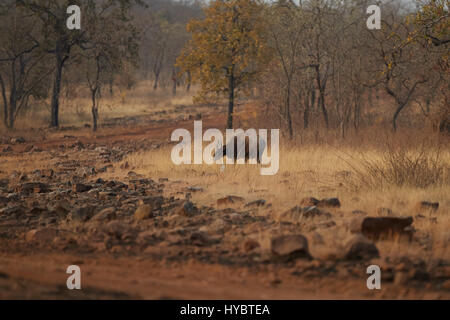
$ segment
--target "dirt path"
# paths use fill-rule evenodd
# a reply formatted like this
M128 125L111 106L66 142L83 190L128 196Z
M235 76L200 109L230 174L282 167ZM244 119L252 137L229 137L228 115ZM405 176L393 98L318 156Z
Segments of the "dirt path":
M389 285L378 291L370 291L365 286L364 279L347 281L332 278L318 279L312 282L279 273L275 282L271 272L257 272L243 268L234 268L218 265L210 265L193 262L189 262L183 265L168 265L148 259L139 258L101 257L96 256L84 257L69 255L44 255L38 254L30 256L11 255L2 257L0 264L0 298L67 299L187 299L278 299L282 300L299 299L367 299L400 298L449 299L450 295L433 293L418 289L398 290ZM82 272L82 290L69 291L66 287L67 274L64 269L71 264L78 264Z

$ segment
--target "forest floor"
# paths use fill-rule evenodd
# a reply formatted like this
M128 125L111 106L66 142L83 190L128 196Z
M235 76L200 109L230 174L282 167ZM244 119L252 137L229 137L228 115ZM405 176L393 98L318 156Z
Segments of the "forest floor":
M350 149L337 151L325 146L311 146L300 149L282 147L280 169L276 176L261 176L257 165L228 166L224 168L203 165L175 166L170 161L171 133L178 128L192 128L195 113L190 117L150 122L150 116L118 119L95 134L87 128L33 131L21 136L4 136L0 142L0 299L450 299L450 210L449 185L420 188L351 189L354 166L346 165L360 155ZM81 268L81 290L68 290L66 268L74 264ZM202 114L203 126L221 128L225 120L224 113L217 110ZM370 264L381 267L381 290L369 290L367 268ZM373 158L381 157L375 150L368 150ZM444 150L444 160L449 161L449 150Z

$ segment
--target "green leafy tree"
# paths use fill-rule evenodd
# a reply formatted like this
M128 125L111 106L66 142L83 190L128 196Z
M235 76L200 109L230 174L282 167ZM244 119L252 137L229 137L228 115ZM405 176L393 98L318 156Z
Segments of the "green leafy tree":
M177 60L177 66L181 68L183 72L190 72L193 81L201 84L201 91L198 97L203 98L210 94L223 95L228 95L228 109L227 128L233 128L233 116L236 93L247 84L256 78L267 60L268 52L264 37L265 33L263 17L264 6L256 0L220 0L211 2L209 6L204 9L205 18L201 20L192 20L187 27L188 32L192 33L192 39Z

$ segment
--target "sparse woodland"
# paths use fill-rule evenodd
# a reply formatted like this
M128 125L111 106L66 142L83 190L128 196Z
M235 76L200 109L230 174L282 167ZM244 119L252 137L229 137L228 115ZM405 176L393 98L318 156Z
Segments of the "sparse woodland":
M196 102L220 98L228 105L228 128L233 126L234 105L245 99L253 99L262 106L287 137L292 138L320 130L334 130L342 137L379 123L388 124L394 132L400 126L430 127L445 134L449 132L449 33L448 0L418 1L414 3L387 1L381 5L381 30L369 30L366 26L368 1L277 1L269 2L244 0L203 2L197 1L122 0L112 1L77 0L82 12L82 30L67 30L66 25L68 1L12 0L2 2L0 9L1 20L0 77L2 120L4 128L13 130L17 119L30 116L29 109L47 109L50 127L60 126L60 112L64 112L63 96L74 99L79 90L90 96L94 131L98 126L98 105L102 97L120 95L147 80L147 91L165 90L173 95L190 90L193 85L197 85Z

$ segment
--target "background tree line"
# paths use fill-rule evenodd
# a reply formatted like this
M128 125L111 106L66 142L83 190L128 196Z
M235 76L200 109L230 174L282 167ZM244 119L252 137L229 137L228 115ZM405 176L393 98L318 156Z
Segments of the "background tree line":
M418 124L427 120L443 132L450 131L449 66L449 0L381 1L382 30L368 30L366 8L373 3L368 0L303 0L299 1L221 0L214 1L138 0L4 0L0 5L0 102L4 127L12 129L16 120L26 109L40 101L48 102L50 127L58 127L61 94L69 96L79 87L87 88L91 95L93 128L97 128L99 99L105 94L114 95L114 88L129 88L143 80L151 82L148 91L164 88L176 94L180 87L188 91L195 82L201 89L196 98L207 99L212 96L224 97L228 102L227 127L232 127L236 101L248 97L256 98L266 108L268 117L277 123L289 137L320 128L338 130L344 139L350 130L357 132L361 127L378 121L373 117L381 103L389 109L382 113L394 131L411 105L419 106L421 112L415 117ZM67 6L77 4L82 10L82 30L66 29Z

